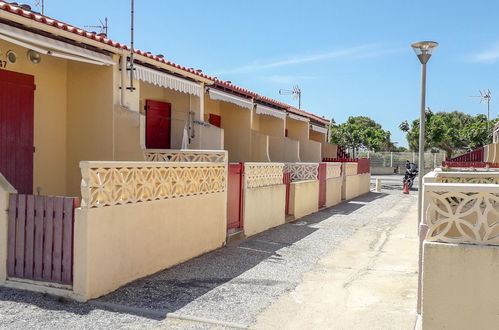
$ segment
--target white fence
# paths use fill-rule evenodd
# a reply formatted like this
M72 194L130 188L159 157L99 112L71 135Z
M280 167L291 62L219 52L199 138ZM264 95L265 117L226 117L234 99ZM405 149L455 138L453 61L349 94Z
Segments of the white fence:
M379 168L388 167L395 168L399 167L401 168L405 168L405 164L407 160L414 163L419 164L419 156L417 152L363 152L359 154L359 157L365 157L370 158L371 162L371 168ZM441 152L439 153L435 153L425 152L424 155L424 162L425 164L424 168L434 168L440 166L445 157L445 153Z

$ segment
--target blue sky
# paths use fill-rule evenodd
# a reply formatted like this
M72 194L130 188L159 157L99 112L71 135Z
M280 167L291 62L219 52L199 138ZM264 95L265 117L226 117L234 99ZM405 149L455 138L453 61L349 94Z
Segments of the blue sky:
M278 95L279 88L291 89L295 83L302 88L302 108L328 118L332 117L339 123L354 115L366 115L381 123L384 128L392 132L392 139L402 145L407 144L403 133L398 130L398 123L419 117L420 64L409 45L414 41L433 40L441 43L428 65L428 88L427 105L436 111L460 110L471 114L484 113L487 108L469 95L477 95L479 89L489 88L492 92L491 117L496 117L495 96L499 91L499 21L497 17L499 1L433 0L406 1L394 0L363 1L227 0L136 0L136 47L154 54L163 54L170 60L232 82L240 86L293 105L298 105L291 97ZM129 44L129 0L89 0L83 1L45 0L45 15L79 26L98 24L99 18L109 17L109 37L114 40Z

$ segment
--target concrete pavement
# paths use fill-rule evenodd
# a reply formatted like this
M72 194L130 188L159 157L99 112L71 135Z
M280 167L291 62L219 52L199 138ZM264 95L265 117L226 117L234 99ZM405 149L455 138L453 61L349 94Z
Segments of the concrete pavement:
M381 227L377 221L369 223L320 260L316 269L306 274L300 284L291 292L283 296L259 316L255 329L273 329L277 328L292 329L414 329L416 322L418 239L416 231L416 218L417 208L414 198L404 198L394 207L376 216L379 219L394 219Z

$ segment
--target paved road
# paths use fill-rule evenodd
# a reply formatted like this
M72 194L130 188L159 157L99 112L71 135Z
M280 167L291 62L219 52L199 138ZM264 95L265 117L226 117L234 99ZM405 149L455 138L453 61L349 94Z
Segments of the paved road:
M392 210L402 203L407 206L415 201L413 195L403 195L397 185L401 181L391 177L383 178L383 193L371 193L260 234L245 240L232 243L225 247L144 279L136 281L108 295L85 304L64 300L49 296L10 289L0 288L0 328L23 329L52 329L83 328L87 329L184 328L192 329L223 328L265 327L261 319L283 299L303 285L308 274L324 271L322 261L341 249L357 234L366 228L379 233L390 231L401 223L401 214L407 213L407 209L396 211ZM407 295L406 299L415 299Z
M402 184L403 176L404 175L373 175L371 178L371 184L373 188L374 186L375 181L378 177L381 180L382 184L382 189L385 190L400 190L400 192L403 188L403 182ZM418 179L417 176L414 182L413 187L409 193L413 193L417 195L418 185Z

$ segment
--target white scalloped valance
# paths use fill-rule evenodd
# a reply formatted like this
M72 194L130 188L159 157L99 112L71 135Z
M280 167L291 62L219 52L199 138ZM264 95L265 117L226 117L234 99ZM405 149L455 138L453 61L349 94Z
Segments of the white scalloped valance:
M300 116L292 114L293 113L288 113L288 116L291 118L299 121L310 122L310 119L305 117Z
M249 109L253 109L253 102L251 99L247 99L240 97L227 93L211 88L210 88L208 94L209 92L210 99L232 103L244 108Z
M257 103L256 109L256 113L259 114L267 115L271 116L284 120L286 116L286 114L285 112L258 104Z
M200 85L194 82L184 79L162 72L142 66L138 65L134 65L135 70L134 73L134 78L138 79L142 81L181 92L197 96L199 97L201 94L201 89Z
M115 65L115 63L110 56L99 53L61 41L50 38L34 33L20 29L4 24L0 24L0 39L2 39L26 48L34 50L40 53L56 57L95 64L102 65Z
M312 124L311 127L312 130L320 133L327 134L328 130L328 129L323 127L317 126Z

